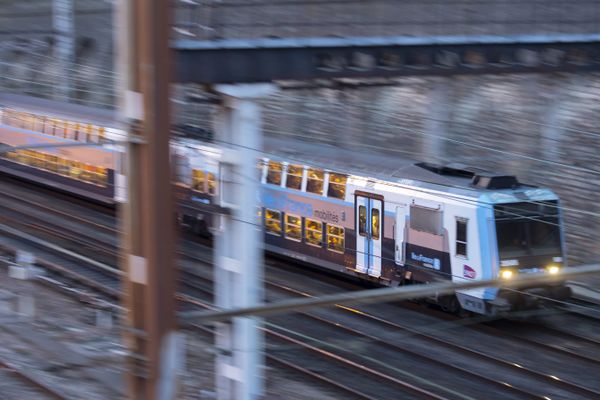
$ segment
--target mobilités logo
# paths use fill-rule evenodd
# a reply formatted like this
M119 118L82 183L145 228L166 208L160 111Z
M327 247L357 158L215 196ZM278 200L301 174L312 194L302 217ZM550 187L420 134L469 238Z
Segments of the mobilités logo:
M475 279L476 277L476 272L474 269L467 265L464 265L463 272L463 274L464 278L471 279Z

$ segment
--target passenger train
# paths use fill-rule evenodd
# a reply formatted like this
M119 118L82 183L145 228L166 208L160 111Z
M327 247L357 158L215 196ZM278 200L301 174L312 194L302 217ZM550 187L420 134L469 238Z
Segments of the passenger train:
M348 150L340 151L328 146L269 139L264 150L265 157L257 161L257 175L261 182L259 220L264 229L265 247L267 251L383 285L391 286L446 281L460 282L496 278L510 280L518 274L556 274L555 284L530 287L517 291L500 288L473 289L434 299L444 308L454 312L465 310L481 314L491 314L536 306L540 299L567 299L571 292L559 275L566 265L565 248L560 202L552 190L522 184L515 177L458 165L443 166ZM4 95L0 97L0 143L14 147L43 143L88 143L96 146L17 149L0 155L0 171L107 204L115 204L124 200L123 143L124 133L117 128L111 113L68 105L68 109L46 100ZM211 144L188 138L173 138L171 148L178 217L182 224L199 233L211 231L212 215L205 206L218 204L220 150Z

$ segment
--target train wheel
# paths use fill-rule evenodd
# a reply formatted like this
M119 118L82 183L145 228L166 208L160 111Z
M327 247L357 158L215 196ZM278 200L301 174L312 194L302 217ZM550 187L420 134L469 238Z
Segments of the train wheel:
M462 318L466 318L470 316L471 316L471 312L470 312L466 310L461 306L459 301L455 294L447 297L445 310Z

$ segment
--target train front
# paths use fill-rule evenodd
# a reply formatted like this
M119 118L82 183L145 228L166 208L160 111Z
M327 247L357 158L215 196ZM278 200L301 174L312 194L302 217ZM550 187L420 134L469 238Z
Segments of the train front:
M557 300L564 300L570 297L571 291L560 275L566 264L566 258L561 213L558 200L552 192L541 189L534 190L531 196L523 197L522 201L497 204L493 204L495 229L499 261L498 276L500 280L509 281L523 274L545 274L556 275L556 280L549 284L530 285L516 290L501 287L494 303L498 309L515 310L534 308L543 304L552 305Z

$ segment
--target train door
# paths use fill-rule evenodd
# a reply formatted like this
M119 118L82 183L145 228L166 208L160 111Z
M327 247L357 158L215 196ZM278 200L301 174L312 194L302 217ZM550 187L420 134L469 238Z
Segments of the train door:
M356 235L357 241L356 246L356 270L363 273L376 277L381 276L381 261L383 233L383 196L362 192L356 195L355 199L356 209Z
M408 208L406 205L396 206L396 222L394 231L395 247L395 260L396 264L400 265L404 265L406 261L405 247L406 245L406 230L408 214Z

